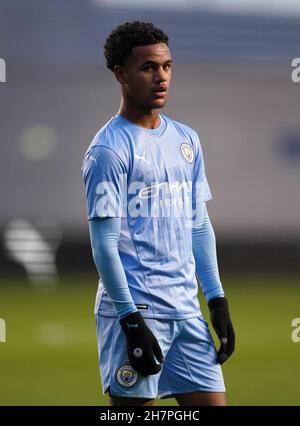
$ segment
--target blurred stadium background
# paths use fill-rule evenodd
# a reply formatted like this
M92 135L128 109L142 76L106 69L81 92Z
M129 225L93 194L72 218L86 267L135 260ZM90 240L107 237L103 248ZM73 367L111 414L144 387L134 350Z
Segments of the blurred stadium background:
M2 198L0 213L1 240L0 255L0 317L6 322L6 343L0 341L0 405L105 405L107 401L100 389L93 307L97 278L91 255L85 209L85 195L80 169L82 156L95 133L117 110L119 103L119 89L112 75L105 67L102 50L105 37L117 25L127 20L149 20L168 33L175 64L171 93L164 113L195 128L199 133L206 160L206 169L213 195L208 207L217 236L219 261L223 284L230 300L232 315L237 333L237 351L224 367L229 403L233 405L300 405L300 343L291 341L292 320L300 316L299 262L300 258L300 120L300 85L291 80L291 60L300 56L300 4L292 0L284 2L269 0L261 4L257 1L165 1L162 5L154 0L142 3L135 1L59 0L0 0L0 57L6 60L6 83L0 83L0 127L1 131L0 182ZM175 404L174 400L165 400L162 404Z

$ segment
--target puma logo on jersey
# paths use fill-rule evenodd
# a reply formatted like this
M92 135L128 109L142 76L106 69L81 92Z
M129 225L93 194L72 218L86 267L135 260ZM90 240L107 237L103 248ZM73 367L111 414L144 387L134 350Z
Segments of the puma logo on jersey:
M147 163L148 163L146 159L146 155L145 151L144 151L142 156L137 155L139 154L134 154L134 158L138 160L141 160Z

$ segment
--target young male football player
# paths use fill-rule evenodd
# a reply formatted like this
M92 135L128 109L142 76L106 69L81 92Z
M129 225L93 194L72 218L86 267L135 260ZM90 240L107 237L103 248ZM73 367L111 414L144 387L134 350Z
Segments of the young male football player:
M218 271L215 237L205 204L212 197L205 173L203 154L197 133L191 128L160 113L166 102L171 80L172 62L167 35L150 23L135 21L118 26L108 37L105 44L105 55L107 66L114 74L121 88L121 101L119 111L97 133L84 156L82 171L86 189L88 218L93 257L100 276L95 308L101 377L104 392L109 392L111 405L152 405L155 397L175 397L179 405L225 405L225 386L220 365L233 353L235 336ZM197 296L198 288L197 278L207 300L212 324L220 341L220 350L216 351L207 323L201 313Z

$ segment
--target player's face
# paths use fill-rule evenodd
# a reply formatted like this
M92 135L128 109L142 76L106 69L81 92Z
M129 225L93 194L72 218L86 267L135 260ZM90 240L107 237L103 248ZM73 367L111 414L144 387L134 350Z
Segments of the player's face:
M167 45L163 43L158 44L135 47L123 67L122 83L123 87L123 94L127 99L127 101L132 102L141 109L146 110L161 108L165 106L171 79L171 71L172 61L169 49Z

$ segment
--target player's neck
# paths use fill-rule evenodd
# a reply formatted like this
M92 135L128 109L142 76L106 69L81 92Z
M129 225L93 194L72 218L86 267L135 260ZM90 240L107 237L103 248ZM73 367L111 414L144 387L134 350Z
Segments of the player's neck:
M159 127L160 123L160 119L159 115L160 109L154 109L147 111L143 111L137 108L131 108L133 107L128 108L124 103L121 103L120 107L117 114L121 115L122 117L135 124L139 126L144 127L149 129L153 129Z

